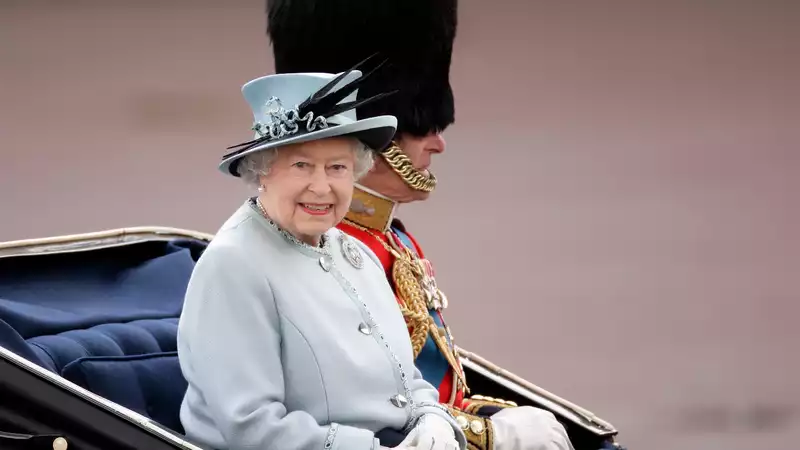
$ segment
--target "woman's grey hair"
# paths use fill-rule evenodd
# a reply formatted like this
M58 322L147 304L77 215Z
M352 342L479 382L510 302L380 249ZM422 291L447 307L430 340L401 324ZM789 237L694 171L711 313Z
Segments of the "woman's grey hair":
M242 160L239 164L238 171L244 182L251 186L256 187L260 186L260 177L268 174L271 165L277 153L281 147L276 147L269 149L256 152L246 156ZM372 169L374 162L374 152L359 140L352 138L353 150L355 154L354 177L356 182L365 175Z

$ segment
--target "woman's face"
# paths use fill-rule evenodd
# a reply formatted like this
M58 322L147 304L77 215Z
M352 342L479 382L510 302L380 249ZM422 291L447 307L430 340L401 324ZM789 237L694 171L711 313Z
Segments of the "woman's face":
M317 245L321 235L338 224L346 214L350 205L353 194L355 161L354 141L349 138L330 138L321 140L281 147L273 160L267 175L261 177L261 184L264 188L259 197L269 217L282 228L301 240L311 245Z

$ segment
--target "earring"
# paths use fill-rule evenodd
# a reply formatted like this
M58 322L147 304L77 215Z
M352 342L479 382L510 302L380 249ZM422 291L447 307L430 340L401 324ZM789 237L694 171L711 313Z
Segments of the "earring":
M259 185L258 187L258 191L260 192L264 192L265 190L264 186L263 185Z

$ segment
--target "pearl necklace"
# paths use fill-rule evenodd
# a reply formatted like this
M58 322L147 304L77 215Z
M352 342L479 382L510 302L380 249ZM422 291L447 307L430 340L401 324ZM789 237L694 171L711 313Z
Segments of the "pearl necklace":
M256 197L254 202L251 199L251 203L266 220L270 227L281 235L287 240L296 246L319 253L319 254L330 255L330 246L326 235L324 233L321 237L319 246L312 246L298 239L293 235L279 226L267 213L259 198Z

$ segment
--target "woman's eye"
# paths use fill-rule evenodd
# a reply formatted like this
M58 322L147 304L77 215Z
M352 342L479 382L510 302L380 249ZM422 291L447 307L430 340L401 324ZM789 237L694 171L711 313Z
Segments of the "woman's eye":
M342 164L336 164L332 166L332 169L336 171L343 171L347 169L347 166Z
M294 163L293 166L300 168L304 168L308 167L308 163L306 162L301 161Z

